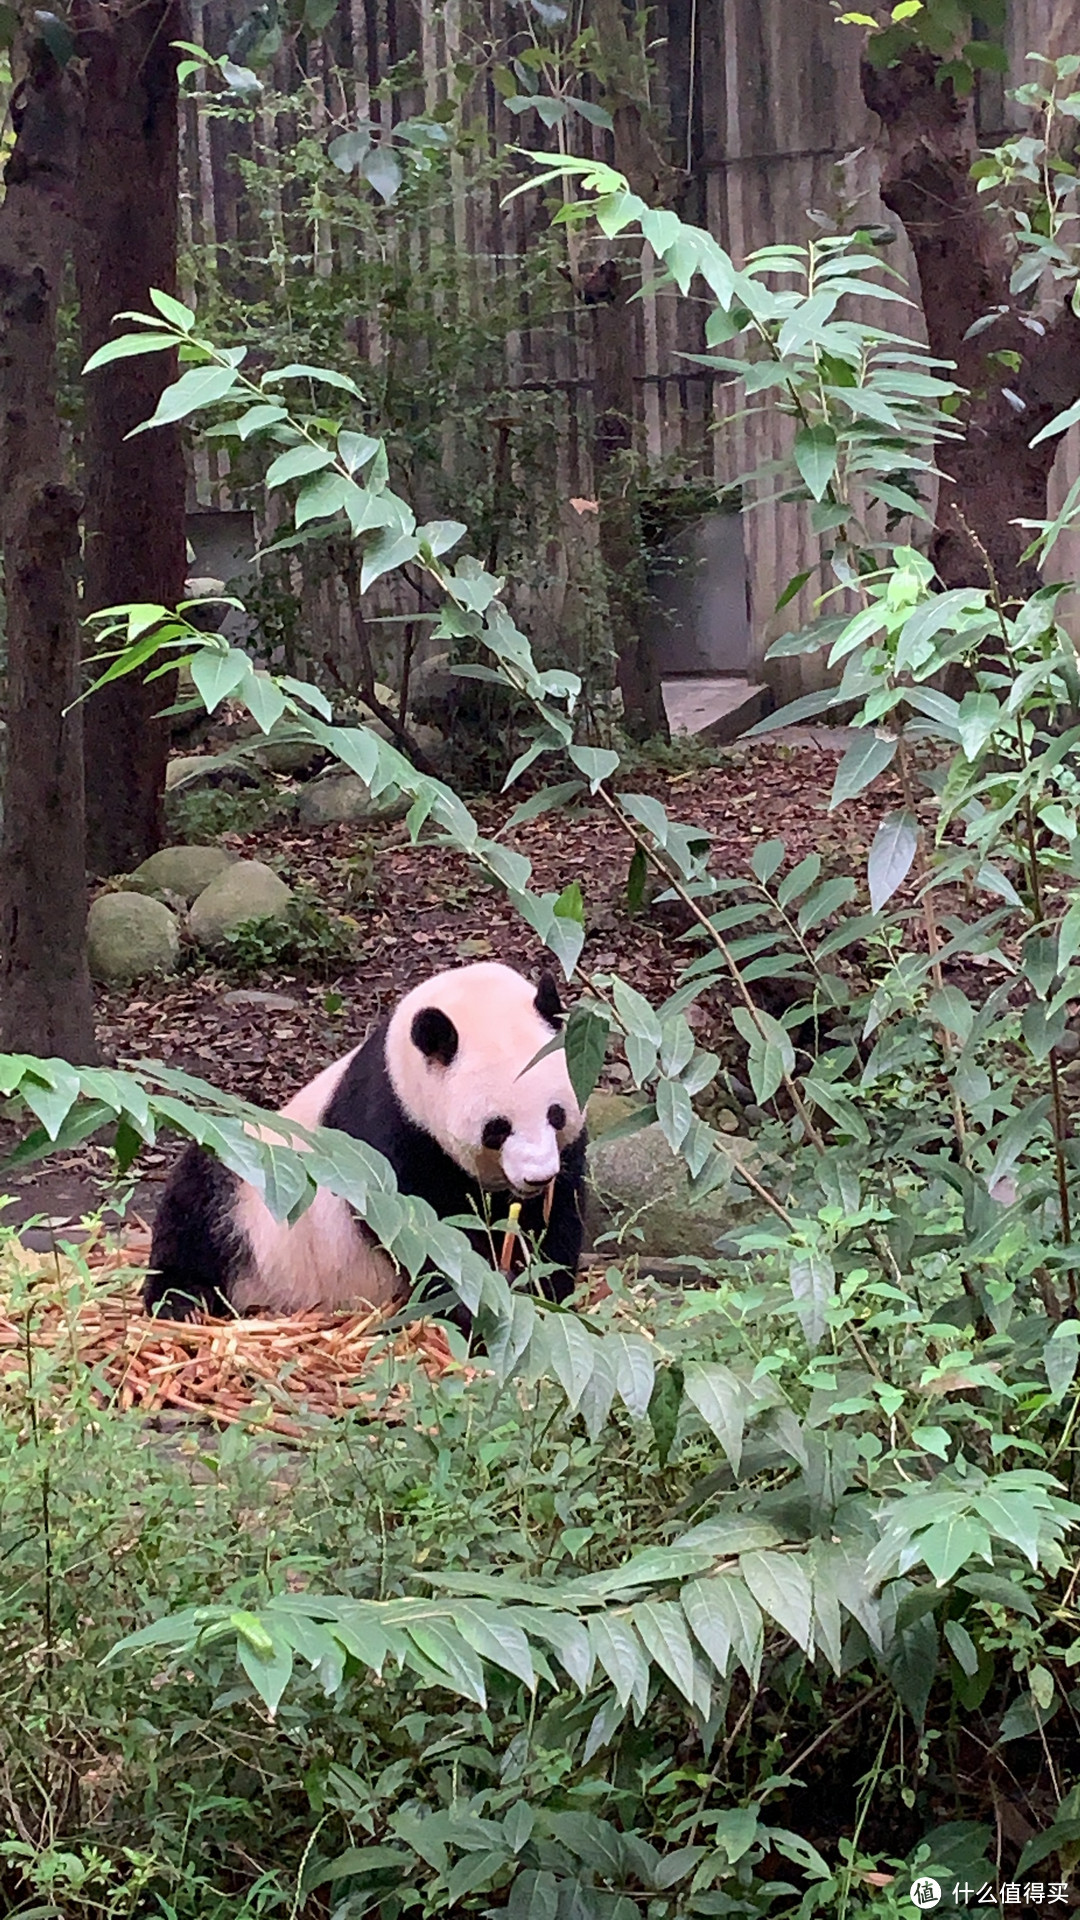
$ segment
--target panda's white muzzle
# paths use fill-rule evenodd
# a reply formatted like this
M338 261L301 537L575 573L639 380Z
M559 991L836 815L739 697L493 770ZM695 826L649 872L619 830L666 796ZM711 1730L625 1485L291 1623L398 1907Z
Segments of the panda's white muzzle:
M558 1174L560 1167L560 1155L558 1141L552 1129L548 1140L530 1142L511 1136L502 1149L502 1166L505 1177L513 1192L529 1197L543 1190Z

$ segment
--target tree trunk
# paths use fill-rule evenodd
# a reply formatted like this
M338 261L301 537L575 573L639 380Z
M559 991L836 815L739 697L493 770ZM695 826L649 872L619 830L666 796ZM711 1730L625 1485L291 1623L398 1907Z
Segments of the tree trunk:
M936 57L916 47L893 68L862 67L862 87L867 105L880 117L881 197L904 225L916 259L931 352L956 365L956 377L970 394L963 413L964 439L940 443L937 462L945 475L930 556L947 588L986 583L985 562L967 528L990 556L1004 597L1026 597L1040 584L1036 567L1020 558L1033 535L1015 521L1045 518L1048 475L1061 442L1055 439L1032 449L1029 442L1052 417L1075 398L1080 322L1067 305L1026 317L1009 291L1010 251L1007 230L979 196L969 174L978 152L970 106L956 97L951 82L938 86ZM992 326L967 339L971 324L996 308L1003 310ZM1020 357L1018 370L990 357L1004 351Z
M0 521L6 597L9 699L0 917L0 1047L87 1064L96 1058L92 996L86 956L87 903L81 707L73 707L81 686L78 596L79 497L69 483L56 398L56 321L66 259L69 255L81 102L72 69L60 69L42 42L37 42L11 108L17 136L5 173L5 193L0 209Z
M86 358L111 335L118 310L148 310L150 288L175 294L179 209L177 55L169 42L186 36L183 0L130 0L114 14L91 0L80 0L76 12L78 53L86 63L87 111L78 182L77 270L82 350ZM83 450L85 568L84 597L86 611L134 601L172 606L183 597L186 574L185 473L180 429L169 426L128 441L125 436L153 413L162 389L177 377L172 353L121 360L86 381ZM167 723L154 718L173 699L173 676L147 684L136 674L114 683L90 699L85 722L88 859L97 874L130 871L162 844L164 779L169 740Z

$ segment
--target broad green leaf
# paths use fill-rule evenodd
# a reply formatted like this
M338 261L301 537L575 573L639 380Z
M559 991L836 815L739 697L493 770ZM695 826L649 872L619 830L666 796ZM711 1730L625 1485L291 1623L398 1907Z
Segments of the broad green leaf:
M271 1718L275 1716L279 1703L293 1671L293 1651L283 1637L274 1636L271 1643L272 1649L269 1657L261 1657L245 1637L238 1633L237 1652L240 1663L252 1684L263 1701Z
M1071 903L1060 924L1056 962L1056 971L1064 977L1069 966L1080 950L1080 896Z
M587 1003L581 1003L571 1010L566 1023L564 1043L567 1071L579 1105L583 1108L595 1087L604 1063L609 1032L609 1017L605 1008Z
M327 156L333 165L346 175L352 174L371 147L370 128L362 127L342 134L330 142L327 148Z
M606 1612L591 1617L587 1624L588 1635L596 1660L610 1679L622 1706L626 1707L633 1698L643 1710L648 1696L649 1671L647 1660L641 1643L628 1617L617 1612Z
M1042 1356L1050 1392L1055 1400L1061 1400L1074 1379L1080 1357L1080 1324L1075 1319L1061 1322L1044 1346Z
M158 289L151 289L149 294L150 302L168 323L184 333L189 333L195 325L196 313L174 297Z
M854 880L849 876L839 876L827 881L802 903L796 922L801 933L811 931L852 900L856 890Z
M986 692L968 692L961 701L956 723L963 752L968 762L974 762L993 735L1002 717L1002 710L994 694Z
M333 470L324 470L304 484L297 495L294 512L294 522L298 530L315 520L332 517L348 508L348 491L353 483ZM378 513L373 524L382 524L382 516ZM354 532L367 529L357 529L354 524Z
M739 1564L748 1588L762 1608L809 1654L812 1650L812 1587L805 1568L799 1556L763 1551L742 1554Z
M287 409L276 404L268 403L262 403L253 406L230 423L232 430L244 441L256 432L275 425L288 418Z
M673 1683L684 1698L692 1703L694 1696L694 1657L682 1607L673 1602L641 1601L633 1607L631 1614L634 1626L650 1656Z
M718 1598L715 1579L698 1579L685 1584L681 1590L680 1601L694 1636L713 1664L721 1678L726 1678L732 1646L732 1640L728 1622L730 1610Z
M763 1623L761 1610L740 1573L721 1571L704 1580L694 1582L696 1612L692 1616L688 1613L695 1635L712 1658L712 1651L699 1630L705 1627L706 1612L710 1622L717 1615L728 1636L732 1650L755 1688L758 1683L763 1646Z
M543 1346L545 1363L555 1374L563 1388L571 1409L576 1408L593 1372L595 1341L574 1314L548 1314L543 1321ZM540 1337L536 1335L533 1344L537 1345Z
M350 477L373 459L380 450L383 444L381 440L365 434L342 430L338 435L337 444L339 456Z
M507 820L504 832L510 832L516 827L540 816L545 812L562 808L584 791L581 781L574 780L541 790L519 805Z
M454 1624L473 1650L484 1659L520 1679L531 1690L535 1690L536 1676L527 1638L519 1627L497 1610L480 1608L477 1604L462 1601L454 1609Z
M528 1868L518 1873L514 1878L506 1905L507 1920L556 1920L559 1906L559 1882L551 1871Z
M868 731L861 731L845 754L838 767L829 804L830 811L846 801L854 798L873 782L892 762L898 747L897 737Z
M658 1016L648 1001L638 992L618 978L613 982L612 994L617 1014L630 1035L638 1037L648 1043L655 1051L662 1045L662 1030Z
M826 492L836 470L838 449L836 434L832 426L822 423L799 428L794 445L794 457L797 468L813 498L820 501Z
M568 757L589 782L591 791L595 793L602 782L610 778L620 764L620 755L611 749L600 749L583 746L570 746L568 750Z
M784 841L777 838L763 842L755 849L751 861L751 868L756 878L764 886L773 878L784 858L786 850Z
M389 531L365 550L361 572L361 593L366 592L374 582L385 574L413 560L419 552L420 540L416 534L399 534Z
M748 1068L756 1100L762 1106L773 1097L783 1082L785 1074L793 1073L795 1061L794 1050L789 1034L780 1022L759 1008L753 1017L747 1007L734 1007L732 1016L737 1029L749 1045Z
M567 885L553 903L553 913L560 918L572 921L583 928L585 924L585 910L584 899L580 882L575 880Z
M683 1077L687 1092L692 1094L700 1090L708 1081L698 1079L696 1074L686 1078L685 1071L694 1057L695 1047L692 1031L684 1017L680 1013L663 1019L660 1057L661 1071L671 1078ZM699 1063L710 1057L702 1054L698 1058Z
M835 1296L835 1273L831 1260L821 1251L806 1251L792 1259L789 1269L789 1283L798 1318L808 1345L813 1348L819 1344L828 1327L828 1309Z
M129 439L157 427L178 422L203 408L218 402L232 392L238 380L237 368L212 365L188 369L172 384L162 392L152 418L133 429L124 437Z
M905 810L887 814L878 827L868 860L868 881L872 911L878 912L902 885L913 863L918 843L918 829L914 816Z
M927 1003L927 1013L934 1022L956 1037L963 1045L970 1036L975 1018L975 1012L965 994L958 987L946 986L932 992Z
M229 653L219 653L216 647L204 647L203 653L196 653L190 671L208 712L212 712L242 684L252 669L252 662L236 647L229 647Z
M33 1062L30 1074L24 1078L20 1089L23 1100L40 1121L51 1139L55 1139L73 1105L80 1095L80 1078L76 1070L59 1060Z
M286 380L305 379L346 391L358 398L362 397L356 383L348 376L336 370L302 363L291 363L284 368L273 369L262 376L261 385L267 387Z
M384 142L370 149L360 161L360 172L385 203L392 200L400 186L403 175L401 163L393 149L388 143Z
M406 1632L425 1662L446 1676L454 1689L484 1709L486 1705L486 1692L481 1662L459 1633L446 1621L432 1617L424 1622L405 1620Z
M631 1416L637 1420L648 1417L656 1372L653 1344L640 1335L613 1331L606 1333L604 1343L611 1353L616 1390Z
M82 370L85 375L117 360L129 357L136 357L144 353L165 350L177 347L176 335L145 332L133 335L124 335L103 344L88 358Z
M970 1677L978 1671L979 1661L978 1653L970 1634L960 1621L948 1619L944 1624L944 1636L963 1672Z
M676 1436L683 1395L682 1370L676 1366L668 1366L657 1372L649 1402L648 1415L656 1442L658 1455L661 1466L667 1465Z
M980 1557L992 1564L990 1540L986 1527L970 1514L961 1513L945 1517L918 1535L916 1543L922 1558L939 1587L947 1585L970 1558Z
M288 449L276 458L267 470L264 483L269 490L294 479L303 477L331 466L333 462L333 454L328 448L315 446L305 443Z
M804 857L784 878L777 890L777 899L782 909L786 910L816 883L821 870L821 856L815 852Z
M885 1652L884 1664L898 1696L918 1727L923 1724L931 1689L938 1674L939 1660L939 1644L937 1628L932 1615L928 1613L915 1620L896 1636Z
M1066 432L1080 420L1080 400L1077 400L1064 410L1058 413L1034 438L1031 443L1032 447L1036 446L1046 439L1058 436Z
M719 1441L735 1476L739 1473L745 1423L744 1392L741 1382L729 1369L721 1364L690 1363L684 1369L684 1393Z
M675 1153L679 1152L690 1130L694 1117L690 1098L684 1086L674 1079L662 1078L656 1088L656 1104L657 1116L667 1141Z
M1028 1494L992 1489L977 1496L974 1502L977 1512L996 1535L1014 1545L1030 1562L1033 1567L1037 1566L1040 1534L1040 1509ZM988 1546L982 1557L989 1561L991 1557Z
M465 537L468 531L466 524L450 520L440 520L427 523L418 529L418 536L423 546L429 549L434 557L438 557L451 549Z

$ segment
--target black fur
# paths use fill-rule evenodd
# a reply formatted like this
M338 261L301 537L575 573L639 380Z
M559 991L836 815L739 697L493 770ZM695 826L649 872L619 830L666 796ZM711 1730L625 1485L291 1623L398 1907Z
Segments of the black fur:
M546 968L540 975L534 1003L539 1015L555 1030L560 1030L562 1025L562 1007L555 976Z
M200 1311L227 1317L229 1285L238 1272L245 1250L244 1238L234 1225L233 1210L238 1184L236 1177L205 1149L193 1144L187 1147L173 1171L156 1214L152 1239L150 1270L142 1293L146 1312L171 1320L190 1320Z
M438 1061L443 1067L449 1067L458 1052L459 1039L456 1028L448 1016L440 1009L432 1007L420 1010L415 1016L411 1028L411 1040L425 1058Z
M201 1309L215 1315L227 1314L230 1286L242 1265L247 1247L232 1218L237 1179L204 1149L190 1145L181 1157L164 1193L155 1221L149 1274L143 1296L146 1311L185 1320ZM505 1194L484 1195L480 1187L400 1105L386 1070L385 1047L388 1020L378 1024L350 1063L322 1116L322 1123L374 1147L392 1164L400 1192L426 1200L442 1219L461 1216L505 1218L510 1199ZM545 1297L560 1303L573 1291L582 1245L586 1140L583 1132L563 1153L546 1231L543 1218L543 1194L534 1195L522 1203L520 1228L525 1240L556 1268L541 1283ZM480 1226L468 1235L479 1253L491 1259L490 1235ZM439 1010L427 1008L416 1019L425 1022ZM467 1328L465 1309L452 1317Z

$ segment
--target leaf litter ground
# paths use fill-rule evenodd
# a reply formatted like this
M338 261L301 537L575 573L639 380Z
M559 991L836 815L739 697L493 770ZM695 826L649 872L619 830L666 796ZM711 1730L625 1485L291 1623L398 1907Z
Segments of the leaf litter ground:
M361 1043L371 1024L425 975L471 960L494 957L535 975L546 955L496 887L452 849L410 845L402 828L371 837L352 824L310 829L276 825L222 839L244 858L260 858L355 922L355 959L333 979L313 982L285 969L266 971L254 985L213 969L145 983L130 992L98 990L98 1038L107 1063L134 1066L153 1058L274 1110L327 1063ZM827 810L841 741L823 746L807 735L740 743L688 772L637 772L619 784L661 799L673 819L702 828L713 838L713 871L742 878L758 843L777 836L786 842L788 866L815 851L823 856L824 871L865 873L866 853L883 811L900 803L899 787L886 777L834 815ZM576 879L584 894L588 932L581 964L588 971L615 970L654 1002L662 1000L693 953L662 906L630 913L625 894L632 844L602 806L588 800L572 810L560 808L514 830L508 841L531 859L535 891L560 891ZM60 1233L110 1198L111 1156L92 1145L3 1181L14 1202L3 1216L10 1223L39 1219L39 1234ZM719 978L694 1011L700 1042L736 1058L728 1016L732 990ZM132 1206L135 1217L148 1222L177 1146L168 1140L139 1156ZM474 802L482 830L494 837L523 796ZM374 856L373 883L363 904L351 898L358 862L370 845ZM625 1071L614 1061L602 1084L617 1088ZM3 1147L18 1135L4 1122Z

